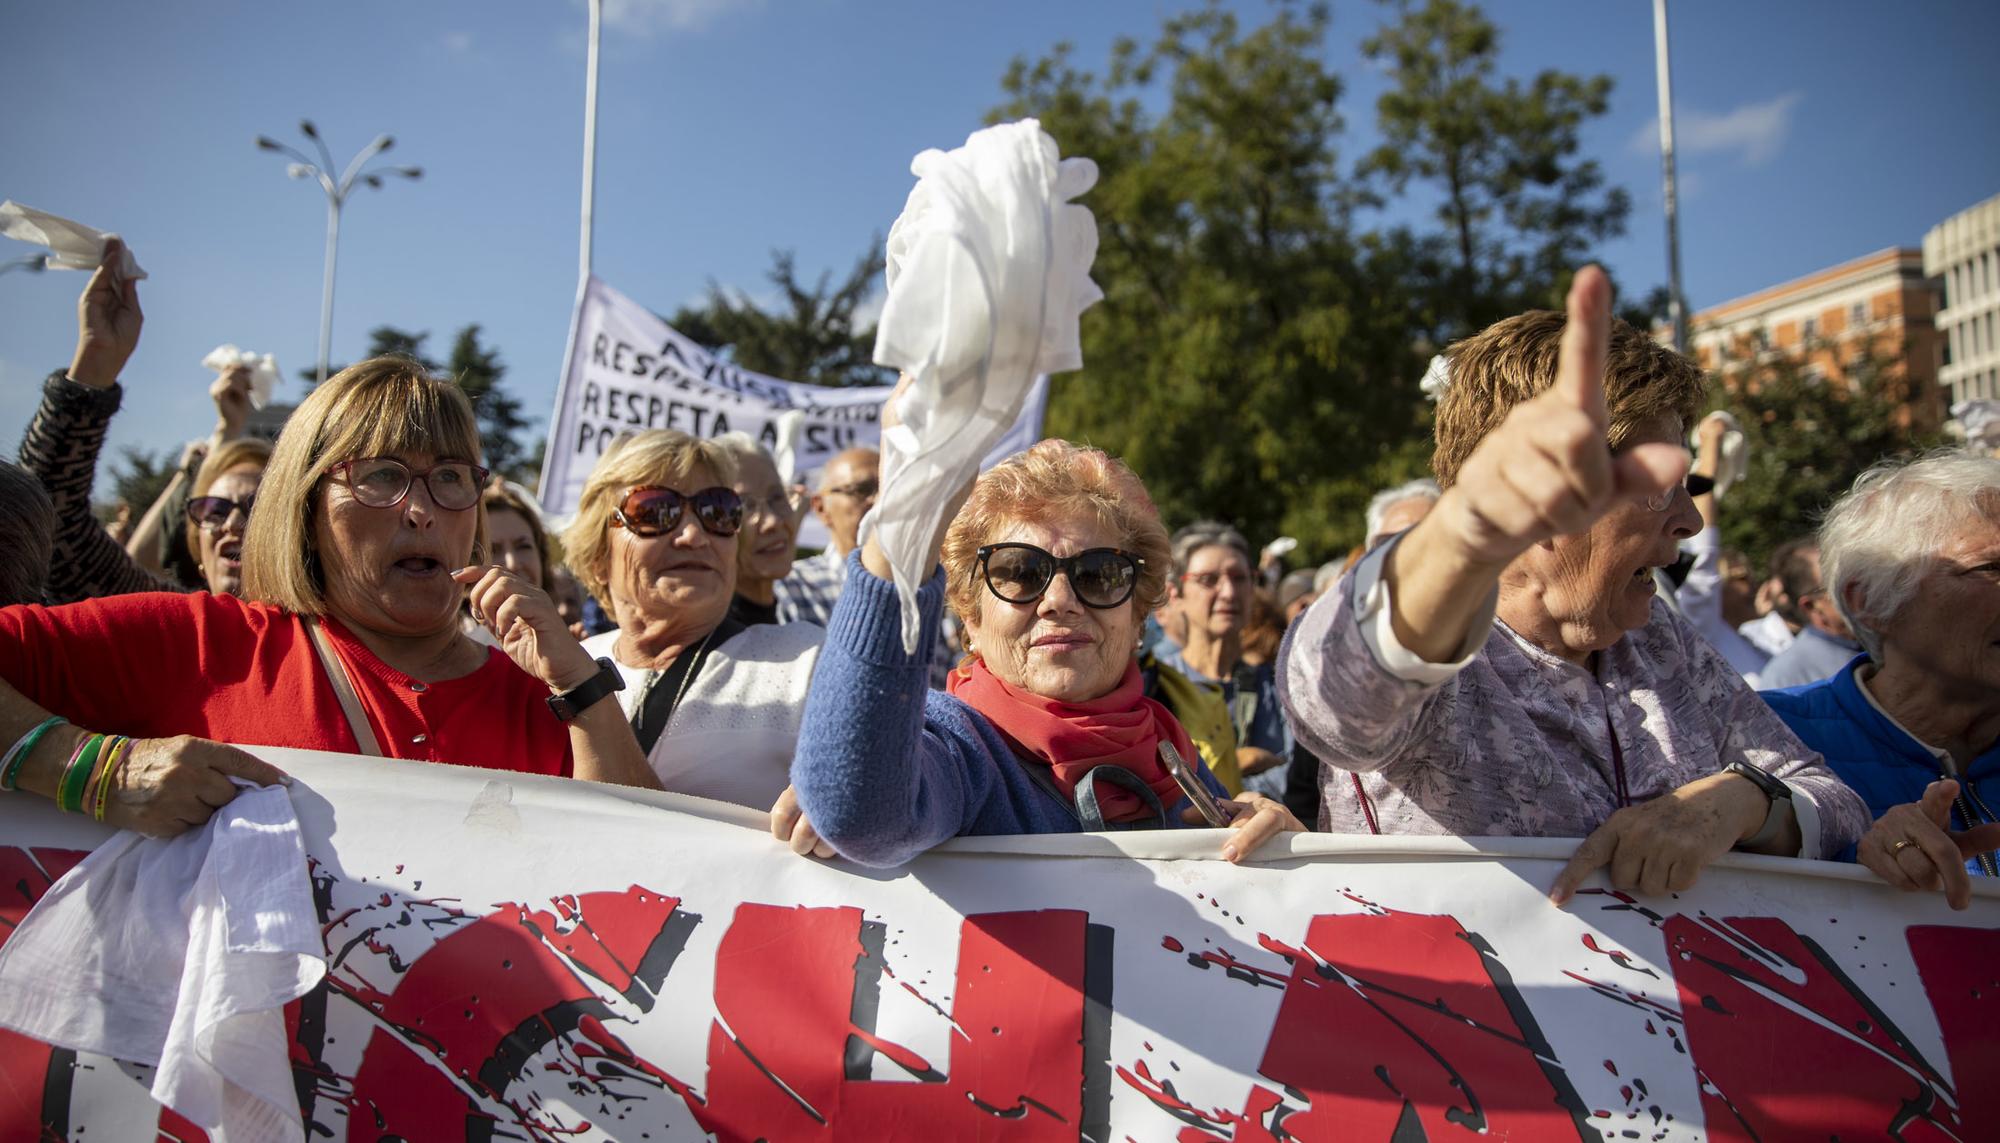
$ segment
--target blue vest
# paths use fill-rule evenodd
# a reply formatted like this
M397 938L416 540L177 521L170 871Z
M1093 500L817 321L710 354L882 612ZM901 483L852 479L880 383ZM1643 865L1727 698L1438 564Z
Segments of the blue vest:
M1892 806L1919 801L1928 785L1944 776L1936 755L1885 717L1860 691L1855 672L1870 661L1864 653L1829 678L1795 687L1759 693L1802 742L1823 755L1828 766L1866 801L1872 816L1879 817ZM1975 758L1959 778L1963 794L1951 814L1954 829L1964 830L2000 811L2000 743ZM1853 861L1856 847L1850 845L1839 857ZM1977 860L1967 864L1975 875L1980 872ZM1965 821L1964 809L1970 809L1974 822Z

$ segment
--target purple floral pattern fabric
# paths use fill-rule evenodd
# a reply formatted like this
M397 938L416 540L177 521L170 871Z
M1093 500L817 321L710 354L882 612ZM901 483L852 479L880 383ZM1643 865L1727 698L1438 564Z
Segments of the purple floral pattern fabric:
M1711 645L1658 598L1648 623L1599 655L1594 673L1547 654L1498 621L1468 665L1441 683L1410 682L1385 668L1367 642L1356 590L1364 567L1294 623L1280 657L1279 689L1298 740L1323 761L1321 828L1337 833L1585 837L1619 807L1619 759L1630 803L1656 798L1740 758L1787 781L1797 802L1809 802L1802 826L1816 816L1820 836L1805 843L1807 856L1838 854L1871 824L1866 807L1779 719ZM1386 599L1379 583L1369 596Z

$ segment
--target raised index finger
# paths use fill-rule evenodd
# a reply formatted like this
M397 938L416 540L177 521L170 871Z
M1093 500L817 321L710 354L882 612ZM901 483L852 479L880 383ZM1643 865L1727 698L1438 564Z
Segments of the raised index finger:
M1567 297L1567 318L1560 344L1558 371L1553 389L1603 427L1608 421L1603 380L1608 347L1611 291L1608 279L1601 269L1591 264L1578 272Z

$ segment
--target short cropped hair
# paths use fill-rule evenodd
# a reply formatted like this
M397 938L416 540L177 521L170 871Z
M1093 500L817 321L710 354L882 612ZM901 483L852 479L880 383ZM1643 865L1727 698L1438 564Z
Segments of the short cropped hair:
M1878 464L1862 474L1850 490L1829 508L1819 532L1823 583L1870 657L1880 661L1883 629L1892 622L1940 560L1940 550L1968 520L2000 521L2000 459L1954 449L1934 452L1915 460L1897 460ZM1849 588L1860 596L1860 607L1849 605Z
M1437 403L1433 471L1441 488L1450 488L1477 446L1513 409L1549 388L1556 378L1565 313L1538 309L1500 321L1448 348L1449 382ZM1612 449L1622 448L1638 425L1666 412L1687 425L1707 398L1708 382L1696 362L1656 343L1623 321L1612 317L1604 377L1609 426L1606 441Z
M552 572L557 563L557 554L553 549L538 507L507 482L496 479L483 488L480 499L480 509L487 518L496 510L512 511L521 517L526 524L539 557L543 582L534 585L546 592L552 590Z
M469 400L454 383L431 375L422 364L401 355L383 355L349 366L318 386L289 417L269 458L245 538L243 553L244 599L274 604L297 615L322 615L325 610L325 564L314 537L321 482L333 465L348 460L405 453L479 464L481 435ZM487 544L481 515L467 562L481 561Z
M574 518L561 535L567 563L579 583L608 610L612 606L607 583L612 516L627 490L641 485L671 485L685 481L695 472L704 471L721 485L733 484L737 476L737 461L727 446L672 429L644 430L615 441L594 466L584 486Z
M1255 561L1247 541L1239 531L1225 523L1213 520L1202 520L1185 526L1175 531L1170 538L1173 582L1178 583L1187 575L1194 555L1204 548L1217 545L1229 547L1238 552L1254 568Z
M1119 538L1116 544L1142 561L1132 601L1141 616L1155 610L1163 600L1170 559L1168 538L1156 507L1139 478L1124 463L1102 451L1051 438L1005 460L979 477L969 498L948 527L941 554L947 580L947 599L962 622L976 622L984 589L977 576L978 550L1011 524L1040 519L1081 515L1094 519Z
M1422 498L1435 502L1442 496L1442 490L1435 478L1421 477L1379 492L1370 500L1365 513L1365 539L1372 539L1380 533L1388 511L1391 507L1404 501Z
M197 472L189 492L188 501L207 495L218 479L232 470L247 464L254 464L260 471L268 466L272 452L271 444L256 438L240 437L223 442L206 457ZM199 553L199 526L192 521L183 519L185 543L191 553Z
M1787 541L1774 551L1771 561L1772 577L1779 581L1780 595L1776 606L1782 618L1802 626L1809 621L1802 607L1803 598L1825 587L1823 562L1816 568L1814 557L1820 555L1820 546L1816 536L1803 536Z
M11 463L0 461L0 606L43 602L53 555L54 535L59 522L50 496L35 475Z

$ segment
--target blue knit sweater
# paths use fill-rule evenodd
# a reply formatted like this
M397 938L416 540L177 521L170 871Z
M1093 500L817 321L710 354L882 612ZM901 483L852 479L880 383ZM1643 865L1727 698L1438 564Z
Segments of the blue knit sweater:
M1872 815L1878 817L1895 805L1919 801L1929 784L1943 776L1936 756L1873 706L1856 683L1856 671L1870 660L1863 654L1827 679L1795 687L1759 693L1802 742L1823 755L1828 766L1864 799ZM2000 744L1973 759L1960 779L1967 793L1964 803L2000 811ZM1951 813L1952 828L1962 830L1977 822L1966 823L1956 806ZM1839 855L1842 860L1855 860L1855 847L1851 845ZM1977 873L1976 862L1967 863Z
M791 776L802 809L817 833L848 859L872 866L896 866L953 836L1080 832L1073 812L1032 779L993 724L961 700L928 687L928 659L936 643L943 602L943 572L937 572L918 594L922 625L915 655L903 652L897 600L892 585L860 567L858 551L850 557L846 584L834 609L808 695ZM1217 798L1227 795L1199 760L1190 760ZM1167 813L1177 827L1185 797Z

